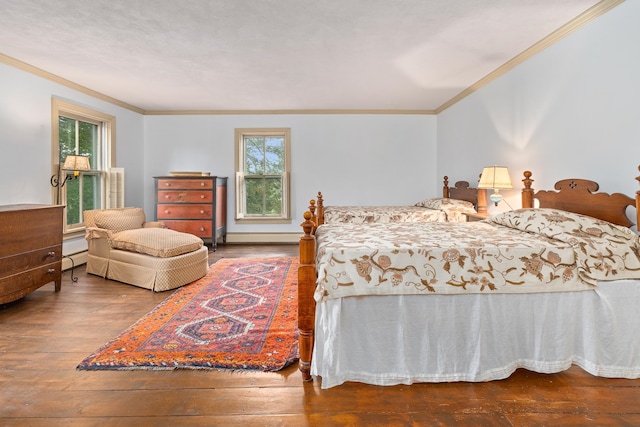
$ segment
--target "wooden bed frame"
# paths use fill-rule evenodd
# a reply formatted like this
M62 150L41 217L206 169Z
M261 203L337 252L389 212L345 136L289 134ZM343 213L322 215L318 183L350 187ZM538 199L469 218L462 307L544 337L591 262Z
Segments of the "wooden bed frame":
M634 199L620 193L596 193L599 188L599 184L593 181L581 179L567 179L556 182L554 186L557 191L548 191L542 190L535 192L531 187L533 182L531 171L524 171L522 202L522 208L534 208L534 199L539 200L539 207L546 208L553 208L586 215L627 227L633 226L626 213L627 206L634 206ZM640 191L638 191L635 198L636 214L636 224L640 224ZM640 176L635 179L640 181Z
M636 206L636 224L640 224L640 191L636 192L635 200L621 193L594 193L600 188L596 182L582 179L569 179L558 181L555 185L556 191L534 191L532 187L531 171L524 171L522 198L522 208L534 208L534 199L538 199L540 208L554 208L579 213L628 227L634 225L627 217L626 210L628 206ZM316 285L316 243L314 233L319 224L317 219L321 216L306 210L301 226L304 233L300 238L299 247L298 292L298 318L299 340L299 368L305 381L313 380L310 371L315 329L315 305L314 293ZM445 189L448 188L448 178L445 176ZM467 183L463 188L470 190ZM634 178L640 182L640 176Z
M449 180L448 176L444 176L443 181L443 188L442 197L468 201L474 205L478 213L485 215L487 214L487 190L471 187L469 181L457 181L453 187L449 187ZM324 201L322 193L318 192L316 200L310 200L309 210L312 216L312 221L318 226L324 224Z

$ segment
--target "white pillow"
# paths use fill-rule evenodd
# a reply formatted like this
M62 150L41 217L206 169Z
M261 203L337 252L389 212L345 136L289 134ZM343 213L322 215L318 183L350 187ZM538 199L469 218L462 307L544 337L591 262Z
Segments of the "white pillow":
M447 198L427 198L415 204L415 206L423 207L431 209L447 210L454 209L460 211L475 212L475 209L473 203L463 200Z
M628 228L584 215L556 209L544 208L526 208L499 213L491 217L491 221L498 224L554 238L563 233L573 234L578 236L593 237L601 237L605 236L626 241L635 241L639 238L633 231Z
M584 215L553 209L539 208L537 209L521 209L502 213L491 217L491 221L498 224L565 242L573 247L583 274L587 277L597 280L608 280L640 278L640 237L628 228Z

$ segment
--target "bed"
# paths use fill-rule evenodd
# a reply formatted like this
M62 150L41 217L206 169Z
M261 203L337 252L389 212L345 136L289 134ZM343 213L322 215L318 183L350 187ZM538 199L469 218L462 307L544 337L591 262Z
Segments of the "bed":
M621 194L595 193L599 186L593 181L577 179L558 181L554 191L533 191L530 171L524 173L523 209L502 213L484 221L468 223L418 223L370 224L366 227L349 224L327 224L317 227L310 212L306 212L300 241L299 306L300 369L305 380L321 376L323 389L351 381L381 385L410 384L415 382L486 381L506 378L519 367L542 373L560 372L575 364L594 375L607 377L640 378L640 317L636 314L640 299L640 237L628 228L632 224L626 213L628 206L636 206L636 221L640 221L640 191L635 199ZM539 207L534 209L534 199L539 200Z
M348 224L389 223L410 222L463 222L467 220L466 213L476 213L487 214L487 199L486 190L471 187L468 181L457 181L453 187L449 186L449 177L444 175L442 197L429 198L419 201L415 205L399 206L325 206L323 195L319 192L316 200L311 200L309 210L314 216L313 221L319 224L335 224L339 223Z

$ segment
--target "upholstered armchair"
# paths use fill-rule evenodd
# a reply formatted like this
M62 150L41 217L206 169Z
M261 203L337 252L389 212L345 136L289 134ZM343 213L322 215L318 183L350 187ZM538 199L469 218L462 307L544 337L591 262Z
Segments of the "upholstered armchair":
M161 222L146 222L144 211L140 208L120 208L118 209L90 210L84 212L84 220L86 227L85 237L88 243L87 273L156 291L163 291L176 288L203 277L208 272L208 249L200 238L193 235L165 228Z

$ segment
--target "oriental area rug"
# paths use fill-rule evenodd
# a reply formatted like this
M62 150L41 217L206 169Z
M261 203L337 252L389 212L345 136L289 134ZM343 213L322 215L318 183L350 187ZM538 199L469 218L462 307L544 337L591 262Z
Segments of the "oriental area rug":
M224 258L212 265L204 277L179 289L136 323L81 362L77 368L81 370L192 369L220 369L277 371L296 361L298 357L297 318L297 258L279 258Z

